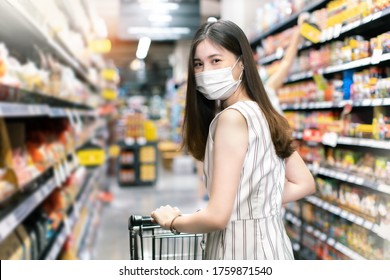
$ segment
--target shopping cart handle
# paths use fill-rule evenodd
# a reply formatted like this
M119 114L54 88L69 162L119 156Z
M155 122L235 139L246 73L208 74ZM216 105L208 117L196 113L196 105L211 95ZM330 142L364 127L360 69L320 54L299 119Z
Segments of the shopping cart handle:
M128 228L130 229L136 226L147 226L156 225L156 223L151 220L153 219L149 216L133 215L131 215L129 219L129 221Z

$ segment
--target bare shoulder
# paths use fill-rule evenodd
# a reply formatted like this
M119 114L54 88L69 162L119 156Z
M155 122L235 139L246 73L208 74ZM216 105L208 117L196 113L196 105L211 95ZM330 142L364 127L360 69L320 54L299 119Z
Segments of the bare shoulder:
M222 112L219 117L218 122L218 124L223 125L229 125L242 126L246 126L246 120L245 118L240 111L237 110L232 108L233 109L228 109Z

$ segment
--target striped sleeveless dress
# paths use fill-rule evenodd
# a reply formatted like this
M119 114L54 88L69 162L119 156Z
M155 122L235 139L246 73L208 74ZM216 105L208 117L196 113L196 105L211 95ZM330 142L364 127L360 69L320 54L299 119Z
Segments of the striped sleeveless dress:
M268 124L259 106L253 101L240 101L225 109L234 109L240 112L245 118L248 126L249 138L248 148L245 158L232 215L226 229L207 234L205 253L205 259L229 260L234 259L241 260L250 259L294 259L291 244L284 227L281 212L282 194L285 177L285 162L276 155L271 137ZM204 163L204 178L209 194L212 180L214 133L220 112L211 123L206 147Z

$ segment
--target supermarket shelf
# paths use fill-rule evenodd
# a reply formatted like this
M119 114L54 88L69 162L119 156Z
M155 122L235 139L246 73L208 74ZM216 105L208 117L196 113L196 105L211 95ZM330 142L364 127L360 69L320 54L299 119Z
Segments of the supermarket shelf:
M337 241L333 238L328 236L320 230L316 229L309 225L305 226L305 231L311 234L321 241L326 243L330 246L334 248L346 256L353 260L364 260L367 258L365 258L356 252L352 250L352 249Z
M262 65L268 64L276 60L277 60L281 59L284 55L284 51L279 52L281 51L275 53L259 59L257 62Z
M45 184L35 191L19 204L9 213L4 217L0 221L0 243L5 240L5 239L25 218L56 188L56 184L53 177L47 180Z
M387 194L390 194L390 185L388 185L381 183L375 182L374 180L370 180L359 176L359 175L345 173L345 170L344 172L331 169L323 167L319 167L317 168L313 166L315 165L309 164L308 163L308 168L315 174L317 174L336 179L342 181L354 184Z
M377 65L377 64L390 61L390 53L386 53L381 55L369 57L361 59L338 65L329 66L327 67L318 69L317 72L320 74L331 74L343 71L357 68L362 67L366 67L372 65ZM292 74L286 79L285 83L289 83L296 82L302 80L313 78L315 72L310 70Z
M318 207L340 217L365 228L379 235L380 235L379 226L364 218L356 215L337 206L327 202L315 196L310 196L305 198L305 200Z
M45 257L46 260L56 260L67 238L78 220L81 209L86 205L88 197L92 190L91 185L93 182L97 182L99 176L104 172L101 172L102 167L100 167L95 169L86 181L86 182L80 193L79 197L73 206L70 214L64 221L63 225L60 230L54 243Z
M390 150L390 142L385 140L381 140L367 139L362 138L344 137L338 137L337 142L337 144L348 145L359 146L379 149Z
M322 31L321 42L317 44L307 41L299 48L299 51L309 48L315 45L322 44L326 43L339 38L343 35L347 33L352 31L356 31L367 24L375 24L376 21L386 21L390 14L390 9L385 9L387 10L380 11L366 17L360 20L347 24L343 26L339 25L334 27L331 27L327 29ZM259 64L268 64L283 57L283 53L282 55L275 53L258 60Z
M300 218L299 218L294 214L289 211L285 211L287 212L285 213L284 217L286 220L291 222L292 224L297 226L300 227L302 226L302 222Z
M21 194L25 197L13 208L4 210L8 212L0 220L0 242L1 242L37 207L41 202L45 200L56 187L61 185L77 166L70 166L67 161L62 161L44 172L30 182L25 185L27 186L32 184L39 185L32 193ZM44 183L39 182L45 179Z
M323 138L322 144L324 145L328 145L334 147L338 145L358 146L363 147L379 149L386 150L390 150L390 142L386 140L379 140L362 138L350 137L338 136L337 134L333 133L324 133ZM303 139L303 132L299 131L293 131L292 135L294 139ZM332 139L332 141L328 140L326 140L327 136L332 134L332 136L327 138Z
M50 107L47 105L22 104L16 103L8 103L0 102L0 117L10 118L15 117L34 117L47 116L53 118L71 117L77 115L81 117L95 117L97 112L84 110L63 108Z
M308 102L302 101L304 102L297 102L293 104L289 104L285 103L281 104L282 110L311 110L322 109L343 108L345 105L350 104L354 107L369 107L386 106L390 106L390 98L373 98L375 99L352 100L343 100L338 102L336 101L328 101Z
M62 98L50 96L50 95L34 91L19 88L2 84L0 84L0 102L3 104L9 103L12 104L16 104L33 105L40 104L45 105L51 108L71 108L81 110L90 110L94 109L83 104L78 103L67 100Z
M353 260L363 260L366 259L351 249L330 237L324 233L317 229L315 229L309 225L304 226L305 231L315 236L315 237L331 246ZM287 211L284 218L289 221L296 226L301 227L302 223L301 219L297 217L293 214ZM314 200L317 198L312 196L306 201L312 202L310 200ZM325 206L325 211L329 208L331 204L327 203L328 206ZM324 204L320 206L323 208L326 202L321 200ZM355 214L355 219L353 222L358 218ZM316 201L319 205L321 203ZM371 223L372 227L375 226ZM367 223L368 227L370 225ZM353 213L348 213L351 214Z
M23 42L24 47L31 47L31 43L33 42L46 49L47 49L54 54L61 60L73 69L77 74L81 78L91 86L95 91L99 90L96 87L94 82L89 77L87 68L81 61L77 60L67 48L64 48L63 44L51 36L47 30L42 26L44 25L39 23L16 1L7 0L1 5L1 9L5 9L3 14L7 16L6 22L11 22L13 27L19 35L20 37L27 36Z
M0 103L0 117L36 117L50 115L50 110L49 106L45 105L29 105L13 103Z
M308 11L312 11L321 8L325 6L329 0L321 0L319 1L315 1L315 3L311 4L306 7L301 11L300 12L293 15L287 19L280 23L273 25L273 27L259 35L250 43L253 50L254 49L255 49L257 45L261 45L261 40L270 35L273 34L277 33L283 30L293 26L296 22L300 13L303 12Z
M87 226L85 234L82 240L78 251L78 255L80 259L84 260L88 260L92 258L93 254L93 249L95 242L98 230L98 228L100 224L100 219L102 211L104 206L102 201L96 199L94 209L92 212L88 226Z

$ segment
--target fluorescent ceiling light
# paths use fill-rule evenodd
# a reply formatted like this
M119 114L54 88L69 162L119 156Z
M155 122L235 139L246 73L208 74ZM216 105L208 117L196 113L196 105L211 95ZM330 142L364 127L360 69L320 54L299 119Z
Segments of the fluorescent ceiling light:
M146 35L149 34L154 35L165 34L163 35L176 34L183 35L190 34L191 30L187 27L129 27L128 29L128 33L131 34L142 34Z
M153 14L149 16L148 19L150 22L167 23L172 21L172 17L171 15L163 14Z
M107 26L103 18L100 17L96 19L96 31L99 37L103 38L107 38L108 34Z
M145 59L147 55L151 43L151 39L148 37L141 37L139 41L136 53L136 57L139 59Z
M140 6L142 10L157 10L161 12L164 11L169 11L178 10L179 8L179 4L175 3L163 3L157 0L158 1L152 1L148 0L150 1L143 1Z

